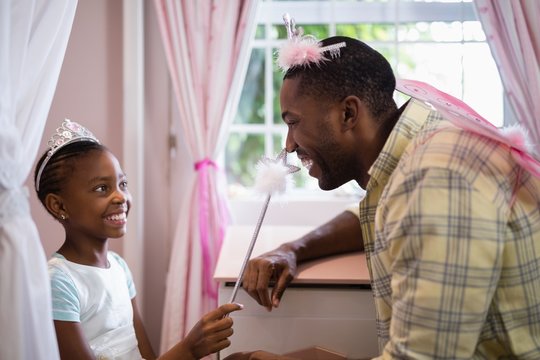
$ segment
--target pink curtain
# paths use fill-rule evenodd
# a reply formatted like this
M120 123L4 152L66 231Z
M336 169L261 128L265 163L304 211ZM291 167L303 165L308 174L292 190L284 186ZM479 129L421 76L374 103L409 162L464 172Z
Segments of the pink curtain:
M528 129L537 154L540 141L540 0L475 0L476 9L484 30L493 55L498 67L505 90L510 103L520 123Z
M249 58L249 46L254 32L257 0L155 0L161 33L180 119L180 126L193 165L190 170L196 173L181 201L180 213L174 238L166 285L161 344L162 352L180 340L203 315L217 305L217 284L213 280L213 273L226 226L229 222L224 189L218 188L224 174L217 169L215 159L220 152L228 132L228 127L234 115Z

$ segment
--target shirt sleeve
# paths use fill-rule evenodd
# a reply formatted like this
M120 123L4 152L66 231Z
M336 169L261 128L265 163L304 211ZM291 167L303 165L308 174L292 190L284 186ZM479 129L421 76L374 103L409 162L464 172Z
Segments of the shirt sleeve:
M117 261L123 269L126 276L127 283L130 299L133 299L136 295L136 290L131 271L130 270L127 264L123 258L119 255L116 253L111 251L111 252L113 256Z
M390 339L383 351L382 358L472 358L500 275L505 229L504 216L497 207L462 176L448 169L432 168L428 170L419 170L402 177L398 183L391 186L388 201L382 209L380 232L376 236L387 248L391 263L392 314L390 322Z
M67 321L80 322L80 304L76 287L71 278L63 271L55 267L49 267L49 274L51 281L52 308L53 312L53 320Z

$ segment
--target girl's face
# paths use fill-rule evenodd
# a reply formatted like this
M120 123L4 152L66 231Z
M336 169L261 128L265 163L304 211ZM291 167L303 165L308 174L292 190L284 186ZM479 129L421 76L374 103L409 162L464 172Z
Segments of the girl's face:
M115 156L108 151L93 150L77 159L74 163L71 174L68 174L65 186L61 193L65 210L68 215L68 219L65 223L66 234L68 238L76 239L83 238L105 240L109 238L117 238L123 236L127 229L127 217L131 204L131 196L127 187L127 179Z

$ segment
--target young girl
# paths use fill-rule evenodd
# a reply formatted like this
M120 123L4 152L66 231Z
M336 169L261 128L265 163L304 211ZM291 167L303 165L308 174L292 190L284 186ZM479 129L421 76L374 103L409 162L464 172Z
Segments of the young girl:
M68 359L156 359L137 309L135 297L136 292L130 271L125 261L117 254L108 250L108 239L122 237L126 231L127 219L132 200L127 185L127 179L116 157L94 137L92 133L77 123L66 120L49 141L49 149L38 162L35 173L35 184L38 197L49 213L62 224L65 230L65 242L49 261L53 304L53 316L61 358ZM224 316L243 307L238 304L225 304L204 316L184 339L159 358L162 359L197 359L230 346L228 337L232 335L232 318Z

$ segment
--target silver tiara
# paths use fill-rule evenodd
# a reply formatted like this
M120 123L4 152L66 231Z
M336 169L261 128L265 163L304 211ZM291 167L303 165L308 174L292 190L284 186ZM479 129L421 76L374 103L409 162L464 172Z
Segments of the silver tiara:
M46 157L41 164L41 165L37 174L35 185L38 192L39 190L39 186L42 173L45 167L54 154L63 147L71 143L79 141L90 141L100 144L99 140L95 137L93 133L81 125L68 119L65 119L59 128L56 129L56 133L51 136L47 143L49 150Z

